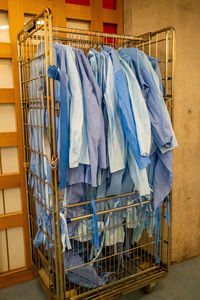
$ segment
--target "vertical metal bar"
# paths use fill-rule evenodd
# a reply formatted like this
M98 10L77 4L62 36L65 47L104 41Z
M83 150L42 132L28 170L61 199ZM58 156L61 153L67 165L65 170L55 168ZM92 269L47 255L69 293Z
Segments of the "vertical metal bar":
M58 299L60 295L59 280L59 266L57 244L58 246L57 239L57 224L56 205L54 181L53 172L51 168L50 169L51 186L52 206L53 227L54 237L54 242L55 262L56 283L56 291ZM49 141L52 141L51 118L50 98L49 83L49 78L47 74L47 72L49 65L48 56L49 48L48 37L49 39L48 32L48 21L49 23L48 17L45 12L44 17L44 31L45 51L45 61L46 81L46 91L47 101L48 121Z
M152 37L153 36L149 35L148 48L148 55L151 56L151 43Z
M172 27L171 31L172 33L172 112L171 116L172 120L172 124L174 124L173 116L174 112L174 84L175 80L174 82L175 74L175 64L176 56L175 58L176 48L175 31Z
M57 236L58 258L59 262L60 278L60 300L64 299L64 294L65 290L64 285L65 281L64 274L64 262L63 255L61 247L60 225L60 214L59 199L58 178L58 174L57 169L54 169L54 179L56 202L57 224L56 232ZM52 130L53 152L53 158L57 160L57 154L56 135L55 114L54 92L54 82L52 78L50 80L51 102L51 110L52 126ZM53 47L52 26L52 17L50 14L48 20L49 21L48 26L49 26L48 31L49 46L50 58L50 64L53 65Z
M174 88L175 68L175 64L176 56L175 58L176 48L175 31L172 27L171 29L172 37L172 67L171 65L172 71L172 75L171 73L172 79L172 111L171 116L172 126L174 122ZM171 226L168 226L168 243L167 254L168 258L167 261L168 273L170 269L171 255ZM172 208L172 191L170 194L170 220L171 222Z
M166 46L165 53L165 95L167 98L168 90L168 72L169 56L169 42L168 31L166 31L165 36L166 41L165 39Z
M158 57L158 36L156 33L155 38L155 56L157 60Z

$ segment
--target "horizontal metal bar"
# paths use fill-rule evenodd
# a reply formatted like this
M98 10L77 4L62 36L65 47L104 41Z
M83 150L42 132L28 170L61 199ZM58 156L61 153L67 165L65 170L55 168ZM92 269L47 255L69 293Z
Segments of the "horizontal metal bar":
M127 35L123 35L107 33L100 32L94 31L90 31L81 29L81 30L71 28L57 27L53 26L55 27L52 27L53 34L58 33L69 33L73 34L89 36L94 37L96 37L101 38L99 37L107 38L111 38L127 40L137 41L141 41L142 39L142 37L132 36ZM55 37L53 36L53 38L57 38Z
M132 221L124 223L111 226L109 226L102 228L99 229L99 233L113 229L115 229L122 226L123 227L127 226L127 224L129 224L133 223L138 222L138 220L132 220ZM90 232L84 233L79 235L73 236L72 236L68 239L72 239L71 240L79 238L93 234L93 233L91 230ZM145 218L140 218L139 221L143 221L144 221L153 217L154 216L150 216ZM127 207L128 209L128 206Z
M139 272L118 280L113 283L107 284L105 285L107 286L102 286L94 290L91 290L77 296L73 296L73 299L83 299L83 297L88 300L90 299L94 300L101 299L105 299L105 295L106 295L106 299L113 299L114 296L124 295L141 287L145 286L149 284L165 277L166 277L168 273L164 267L163 268L157 267L152 267L151 269L147 269L147 271ZM140 275L145 275L146 272L148 274L147 275L143 277ZM91 295L91 296L86 298L87 295ZM135 277L139 277L136 281ZM110 290L107 289L110 287ZM155 274L152 272L156 272Z
M41 31L43 27L44 30L44 24L43 24L39 26L36 27L38 28L36 28L29 33L20 40L19 37L19 36L21 33L25 33L27 32L23 29L22 31L24 32L19 33L18 36L18 41L19 45L21 44L26 40L32 36L34 36L32 35L38 31Z
M45 56L50 54L49 53L48 51L47 54L43 53L37 56L32 57L34 58L29 59L25 62L22 62L21 65L24 66L31 63L32 62L43 56L47 57ZM23 81L22 82L23 84Z
M139 202L137 203L126 206L118 207L113 209L109 209L104 211L101 211L96 213L97 215L101 215L109 213L118 211L132 207L141 206L141 203ZM86 215L73 218L70 218L71 223L72 222L84 219L89 218L93 216L93 214L90 214ZM147 200L149 201L144 201L143 204L151 203L153 201L151 200Z
M23 81L21 81L21 85L22 84L28 83L32 81L39 80L42 78L44 78L48 75L40 75L40 76L33 78Z
M101 257L101 258L95 260L95 262L97 262L102 261L115 256L119 256L119 255L132 251L132 252L136 249L134 248L126 250L116 253L115 255L115 253L111 255L105 257ZM91 261L80 265L78 265L64 270L67 271L65 272L79 268L86 265L91 264ZM137 249L145 247L149 245L154 245L155 243L155 241L151 242L150 242L146 244L141 245L136 248Z
M40 155L47 158L47 155L38 151L35 150L25 145L24 144L24 148L32 152Z
M23 125L26 126L35 127L44 129L44 126L33 124L23 122Z
M93 201L98 202L99 202L113 199L125 197L129 196L134 195L137 193L135 192L128 192L130 193L126 193L118 195L105 197L101 198L98 198ZM82 205L91 203L91 200L83 202L80 202L68 205L64 205L61 207L66 208L67 208L79 206L83 206ZM63 200L61 201L59 202L61 202L65 201Z
M26 169L26 172L31 174L31 175L36 177L37 179L46 184L47 184L50 188L51 184L44 180L39 176L31 171L30 169ZM54 191L55 193L55 188ZM28 161L27 163L29 163Z

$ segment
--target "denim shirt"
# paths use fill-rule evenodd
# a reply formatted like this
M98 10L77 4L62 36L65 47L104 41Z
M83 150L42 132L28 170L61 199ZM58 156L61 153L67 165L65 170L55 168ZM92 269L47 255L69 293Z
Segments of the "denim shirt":
M104 121L102 111L102 96L101 91L96 81L95 77L93 73L90 65L82 50L77 49L73 49L75 54L77 68L81 79L83 91L84 99L84 105L86 116L86 125L88 138L89 150L90 163L91 173L91 182L93 187L97 186L97 175L98 167L102 168L106 168L106 151L105 134Z
M110 47L104 45L104 50L108 52L112 60L114 71L115 79L115 83L117 91L119 102L120 109L121 109L123 125L125 135L135 159L135 160L140 170L146 168L150 161L148 156L142 156L140 153L140 149L138 140L137 135L137 131L136 124L131 104L131 101L129 93L127 80L120 63L120 59L117 51Z

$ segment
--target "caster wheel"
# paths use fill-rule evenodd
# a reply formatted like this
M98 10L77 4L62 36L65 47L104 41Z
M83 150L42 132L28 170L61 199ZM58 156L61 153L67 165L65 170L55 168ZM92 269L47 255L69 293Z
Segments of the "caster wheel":
M144 293L147 294L151 293L155 288L157 284L157 282L154 282L144 287L143 288Z

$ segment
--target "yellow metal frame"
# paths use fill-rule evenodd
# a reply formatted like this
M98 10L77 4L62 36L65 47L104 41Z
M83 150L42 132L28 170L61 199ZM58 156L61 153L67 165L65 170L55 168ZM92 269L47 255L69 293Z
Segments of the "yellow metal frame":
M166 206L164 201L161 211L161 230L159 242L159 252L161 263L155 264L155 233L150 239L144 231L139 241L127 249L111 251L110 246L104 248L104 257L97 258L95 262L101 264L101 267L110 272L116 271L115 281L95 289L83 288L66 280L65 273L82 266L89 265L91 261L72 268L65 269L61 242L59 213L61 204L64 209L69 209L90 204L89 200L82 203L63 205L63 196L58 189L58 177L57 168L50 168L51 179L50 183L43 180L44 164L47 157L45 152L33 149L29 142L31 129L37 130L37 136L47 130L42 122L42 113L46 108L48 121L48 136L51 149L51 157L55 162L57 158L56 139L55 117L59 110L54 99L54 80L48 77L46 71L49 65L53 65L53 40L83 49L86 54L91 46L98 50L106 44L117 48L121 46L128 47L137 47L148 54L158 58L160 62L163 84L165 88L164 98L173 121L174 83L175 51L175 31L171 27L137 37L124 35L110 34L91 31L77 30L52 26L52 17L50 9L45 9L42 13L29 21L18 35L18 56L20 72L22 113L23 122L24 157L27 182L27 196L29 212L31 254L33 271L38 275L51 298L56 299L110 299L117 295L126 293L134 289L140 288L167 276L169 268L170 256L170 231L165 222ZM36 211L36 205L40 206L45 212L48 217L52 217L50 222L54 231L41 228L48 241L48 245L52 243L54 248L45 249L44 247L34 248L33 241L37 230ZM135 193L129 193L117 196L121 202L121 206L110 209L108 205L116 196L94 200L103 206L103 209L97 212L98 217L104 214L115 214L133 207L140 206L140 203L133 203L129 205L123 205L123 198L130 199ZM35 181L37 190L51 189L51 196L46 204L39 197L28 183L31 175ZM30 155L32 151L42 161L37 173L30 169ZM36 93L36 84L41 80L47 89L44 101ZM92 213L71 218L71 222L91 219ZM88 231L87 234L81 234L70 237L72 244L81 239L93 233ZM121 254L124 258L124 267L117 271L117 259ZM28 121L28 113L30 109L36 110L36 120ZM110 234L111 230L115 229L120 225L112 225L102 229L99 231ZM39 66L39 59L42 63L42 74L38 74ZM143 205L148 205L153 199L143 202ZM119 226L125 227L128 223L124 223ZM31 66L35 73L31 75ZM149 218L154 218L152 214Z

